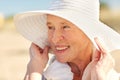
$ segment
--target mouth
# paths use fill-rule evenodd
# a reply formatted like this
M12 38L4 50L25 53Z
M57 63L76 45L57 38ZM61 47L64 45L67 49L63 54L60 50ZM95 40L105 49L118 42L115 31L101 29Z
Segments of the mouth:
M71 47L69 46L57 45L55 48L55 53L63 53L69 49Z

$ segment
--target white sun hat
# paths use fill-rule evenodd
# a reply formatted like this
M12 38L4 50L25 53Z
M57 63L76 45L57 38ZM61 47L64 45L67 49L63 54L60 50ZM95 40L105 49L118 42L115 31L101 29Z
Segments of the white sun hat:
M39 47L44 48L46 44L47 46L48 44L47 39L48 37L46 21L47 17L47 14L49 14L57 16L67 20L71 22L77 26L79 28L89 37L91 41L95 44L94 41L94 37L100 37L106 46L109 51L115 50L116 49L120 49L120 34L119 34L110 28L106 25L99 21L99 0L55 0L50 8L47 10L30 11L28 12L17 14L14 18L15 25L17 28L17 29L24 37L38 45Z

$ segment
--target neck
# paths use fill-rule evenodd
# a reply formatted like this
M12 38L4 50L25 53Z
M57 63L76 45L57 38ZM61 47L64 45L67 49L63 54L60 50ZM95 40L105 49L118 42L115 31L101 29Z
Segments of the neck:
M80 57L75 59L77 60L73 60L73 62L70 62L68 63L71 68L71 70L74 74L78 74L82 76L83 73L86 67L90 62L92 57L93 48L91 44L89 44L86 49L85 49L83 53L79 53L84 55L82 57L81 55L77 57Z
M71 71L75 74L77 74L82 75L86 67L90 62L91 60L90 59L85 61L83 60L82 62L82 60L78 62L80 63L74 63L70 62L68 63L71 68Z

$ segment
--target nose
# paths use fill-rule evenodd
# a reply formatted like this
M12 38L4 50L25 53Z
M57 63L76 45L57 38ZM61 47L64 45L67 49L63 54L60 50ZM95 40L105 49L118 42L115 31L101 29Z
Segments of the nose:
M57 43L64 39L64 37L62 31L55 30L53 34L52 41L55 45Z

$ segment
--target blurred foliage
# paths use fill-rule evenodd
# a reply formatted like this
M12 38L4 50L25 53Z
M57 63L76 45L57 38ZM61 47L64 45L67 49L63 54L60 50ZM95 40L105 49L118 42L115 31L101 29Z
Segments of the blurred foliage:
M12 15L10 15L6 17L6 21L12 21L14 16Z
M100 20L107 25L115 30L120 33L120 10L111 10L107 3L101 1L100 8Z
M101 10L106 9L106 10L110 8L109 7L105 2L101 2L100 7Z
M16 31L13 20L13 15L8 15L10 16L4 17L3 21L4 19L4 23L3 23L1 27L0 25L0 29L1 33L3 31Z

